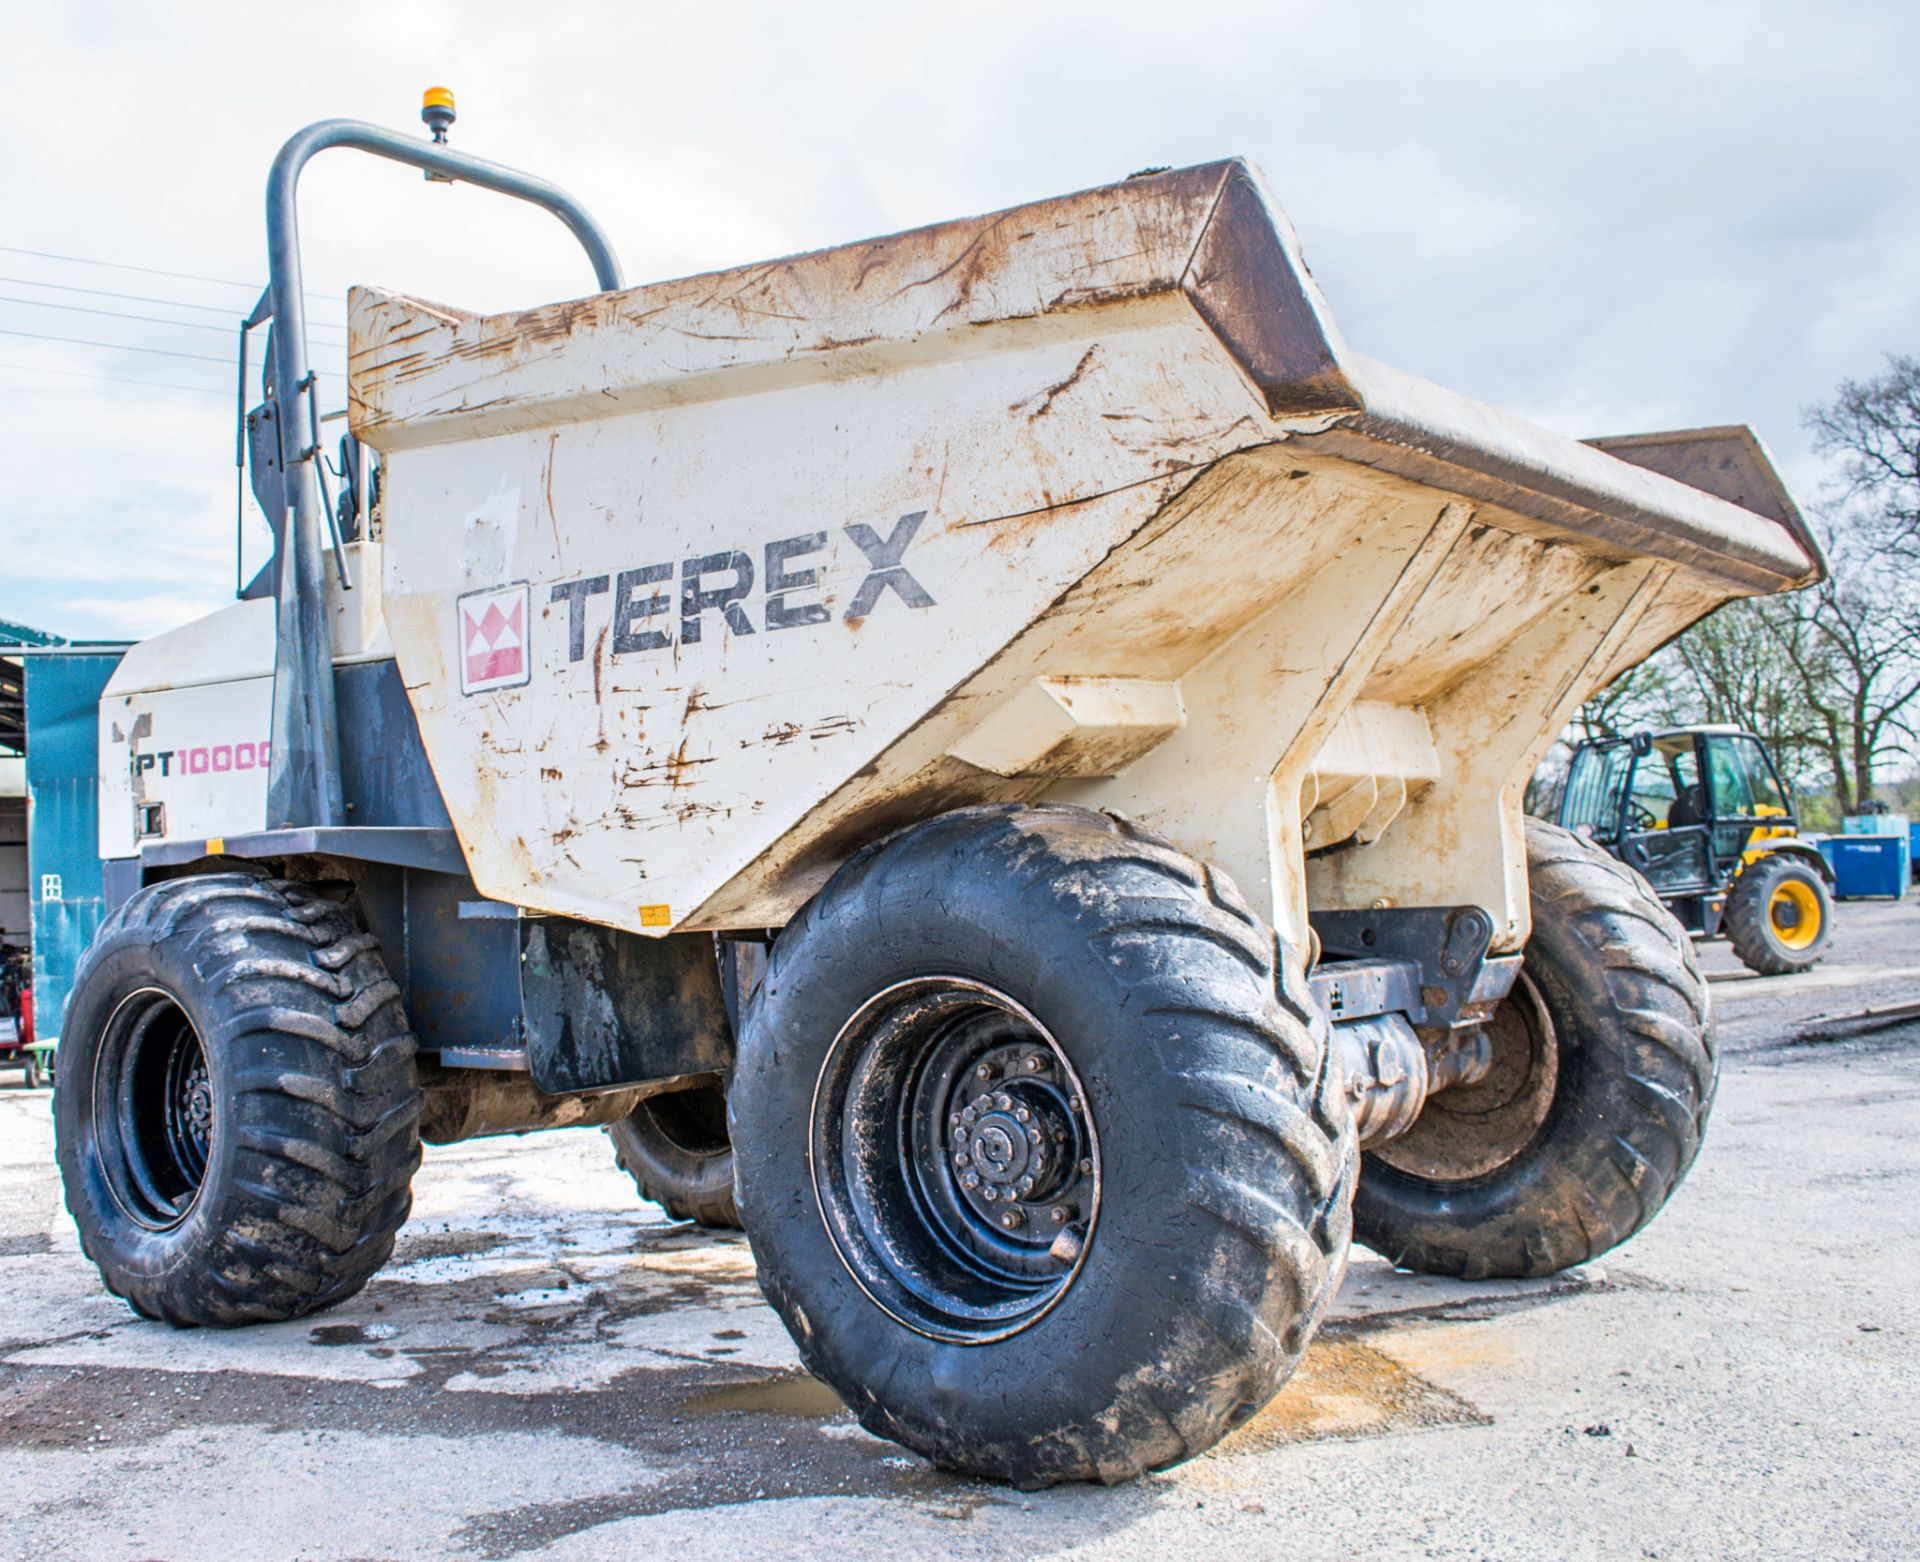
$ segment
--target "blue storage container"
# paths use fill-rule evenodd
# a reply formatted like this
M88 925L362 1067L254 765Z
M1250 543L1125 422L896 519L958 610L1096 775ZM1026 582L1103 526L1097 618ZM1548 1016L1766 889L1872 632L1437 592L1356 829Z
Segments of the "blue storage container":
M1822 839L1818 844L1834 871L1836 897L1842 900L1875 897L1901 898L1905 893L1909 876L1909 842L1903 837L1891 835L1847 835Z
M1920 878L1920 821L1909 824L1909 868L1911 877Z

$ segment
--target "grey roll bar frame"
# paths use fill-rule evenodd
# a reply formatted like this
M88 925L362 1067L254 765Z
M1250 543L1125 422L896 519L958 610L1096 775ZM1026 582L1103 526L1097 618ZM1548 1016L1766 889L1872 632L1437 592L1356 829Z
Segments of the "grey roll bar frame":
M288 551L279 571L267 830L345 825L330 630L327 613L322 528L331 523L320 493L318 442L303 447L304 432L294 412L299 397L313 395L306 336L297 210L297 183L307 163L320 151L343 146L421 169L437 181L470 183L539 206L559 219L587 251L600 292L618 291L624 283L611 242L594 218L565 190L534 176L365 122L334 118L309 125L288 139L274 158L267 186L266 205L276 428L281 445L284 504L281 546Z

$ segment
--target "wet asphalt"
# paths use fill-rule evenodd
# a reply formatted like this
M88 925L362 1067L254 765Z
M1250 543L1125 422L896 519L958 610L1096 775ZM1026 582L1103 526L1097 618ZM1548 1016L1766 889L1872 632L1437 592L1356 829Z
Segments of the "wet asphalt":
M1702 1159L1660 1219L1601 1262L1546 1282L1469 1285L1402 1274L1357 1249L1335 1316L1280 1399L1208 1456L1126 1487L1025 1494L948 1477L859 1429L826 1389L803 1374L780 1323L759 1298L745 1241L677 1226L636 1201L600 1133L573 1131L430 1150L394 1261L361 1296L314 1319L240 1331L179 1333L136 1319L103 1291L78 1251L51 1163L50 1094L0 1078L0 1558L614 1558L640 1555L1073 1557L1907 1557L1920 1550L1920 1023L1864 1028L1838 1018L1868 1006L1920 1000L1920 900L1842 906L1833 956L1808 976L1753 979L1719 945L1705 949L1724 1054L1723 1085Z

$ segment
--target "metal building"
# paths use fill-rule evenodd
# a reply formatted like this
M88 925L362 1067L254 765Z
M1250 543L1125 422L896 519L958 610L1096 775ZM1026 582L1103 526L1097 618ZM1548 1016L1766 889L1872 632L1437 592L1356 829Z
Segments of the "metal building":
M34 1041L42 1048L57 1045L63 1008L75 963L90 941L104 911L97 834L97 714L99 693L126 649L120 643L74 642L15 623L0 621L0 945L8 952L30 950Z

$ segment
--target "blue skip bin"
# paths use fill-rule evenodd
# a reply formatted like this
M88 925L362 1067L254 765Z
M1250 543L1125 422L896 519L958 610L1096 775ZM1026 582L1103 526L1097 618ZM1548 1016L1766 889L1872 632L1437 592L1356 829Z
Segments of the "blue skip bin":
M1823 839L1818 844L1835 872L1835 894L1840 900L1876 897L1901 898L1907 888L1909 845L1904 837L1888 835L1848 835Z

